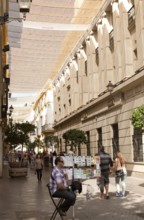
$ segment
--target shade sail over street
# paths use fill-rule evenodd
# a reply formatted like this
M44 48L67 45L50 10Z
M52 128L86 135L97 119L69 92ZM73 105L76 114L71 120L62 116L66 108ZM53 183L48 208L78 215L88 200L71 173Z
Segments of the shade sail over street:
M26 17L26 21L21 22L13 21L8 24L8 41L10 45L9 59L11 79L10 84L10 91L12 98L16 97L12 94L23 94L24 98L28 94L32 97L32 101L26 106L26 102L20 101L23 109L23 114L20 116L24 118L29 114L29 109L32 109L34 103L37 99L41 92L46 91L54 78L59 72L70 53L84 34L90 27L91 24L104 0L33 0L31 5L30 12ZM19 7L15 0L9 0L9 17L23 17L19 12ZM20 98L18 97L14 102L10 97L9 102L15 107Z

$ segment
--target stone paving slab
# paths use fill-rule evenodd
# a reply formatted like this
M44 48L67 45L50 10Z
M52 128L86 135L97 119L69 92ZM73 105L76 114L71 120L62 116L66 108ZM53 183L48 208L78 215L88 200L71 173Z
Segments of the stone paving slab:
M140 220L144 219L144 179L132 177L127 177L127 196L125 199L117 198L115 196L115 181L113 177L110 180L110 200L102 199L104 200L99 199L99 190L96 184L96 180L95 179L84 181L83 190L82 194L78 195L75 207L75 220L93 220L97 219L102 220L125 220ZM29 170L28 177L24 178L9 178L7 174L2 178L0 180L0 220L49 220L54 208L51 199L50 199L46 185L48 181L49 177L49 170L44 170L43 175L43 179L41 183L38 182L35 175L33 170ZM86 194L87 184L91 185L93 189L93 197L88 202L86 199ZM64 219L68 220L72 220L72 210L71 208L67 215ZM57 216L56 220L58 220L61 218Z

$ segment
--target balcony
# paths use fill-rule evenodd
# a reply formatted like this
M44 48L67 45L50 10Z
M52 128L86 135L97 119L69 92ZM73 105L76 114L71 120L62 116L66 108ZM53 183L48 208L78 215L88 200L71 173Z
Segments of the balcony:
M54 128L54 123L49 123L42 126L42 133L45 134L53 134L54 133L54 129L53 126Z

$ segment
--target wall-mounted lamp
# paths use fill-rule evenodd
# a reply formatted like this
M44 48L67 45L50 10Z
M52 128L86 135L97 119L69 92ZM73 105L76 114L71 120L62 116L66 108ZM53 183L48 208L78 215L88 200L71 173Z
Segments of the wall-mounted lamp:
M5 72L8 68L9 70L9 64L6 64L3 68L3 69Z
M10 48L9 44L8 44L4 46L3 51L4 52L6 52L10 50Z
M114 86L110 80L107 86L106 86L108 91L111 93L113 90Z
M8 13L4 13L4 15L2 16L0 16L0 25L2 25L6 23L8 23L15 20L21 22L22 20L26 20L26 13L29 13L30 9L30 7L32 0L17 0L15 1L19 4L20 12L21 13L23 13L23 18L14 18L12 17L10 18Z
M20 12L23 13L23 18L25 21L26 17L26 13L29 13L32 0L17 0L18 4L19 4Z

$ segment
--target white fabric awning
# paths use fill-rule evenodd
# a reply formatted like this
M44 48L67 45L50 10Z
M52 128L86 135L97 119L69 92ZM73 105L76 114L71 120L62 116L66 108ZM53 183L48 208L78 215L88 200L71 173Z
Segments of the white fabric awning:
M10 46L9 59L11 79L10 84L10 93L23 93L23 95L27 93L31 94L35 93L35 102L41 92L46 90L49 84L58 73L66 59L72 50L88 28L96 15L100 7L105 0L33 0L31 5L30 12L26 16L26 21L21 22L15 21L8 23L8 39ZM19 12L18 5L15 0L9 0L9 16L16 18L22 16ZM11 105L11 98L10 100L9 99Z

